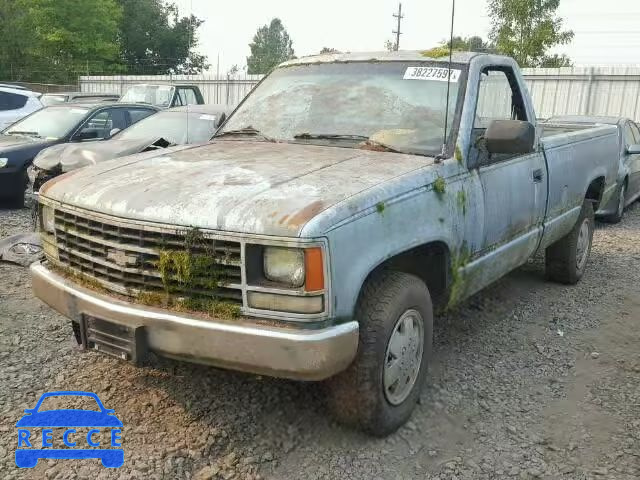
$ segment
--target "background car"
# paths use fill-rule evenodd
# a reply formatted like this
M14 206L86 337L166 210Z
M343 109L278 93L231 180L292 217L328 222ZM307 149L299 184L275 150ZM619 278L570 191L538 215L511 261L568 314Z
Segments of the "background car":
M612 223L620 222L624 214L625 208L640 197L640 129L636 123L630 119L622 117L590 116L586 117L578 116L556 116L548 120L549 123L581 124L587 126L597 124L615 125L618 127L620 143L620 165L617 184L617 193L605 204L601 205L596 215Z
M204 99L199 87L192 85L176 85L164 84L160 85L142 84L138 84L130 87L119 100L123 102L147 103L162 108L169 108L181 106L204 104Z
M40 94L20 87L10 86L0 86L0 131L33 112L42 108L43 106L39 99Z
M160 112L135 124L106 141L87 145L81 144L70 144L58 145L45 149L33 161L33 191L37 191L43 183L58 175L72 170L104 161L154 149L163 148L173 145L195 144L207 142L226 118L229 108L225 105L194 105L186 107L179 107Z
M81 92L60 92L56 93L49 93L43 94L40 100L44 106L51 106L63 103L99 102L118 101L120 97L118 94Z
M121 130L138 121L157 112L159 108L147 105L117 103L109 104L101 103L97 104L65 104L45 108L35 112L0 132L0 201L7 202L14 207L23 206L25 192L28 182L27 170L35 157L42 149L61 143L94 141L109 138L114 133L114 129Z

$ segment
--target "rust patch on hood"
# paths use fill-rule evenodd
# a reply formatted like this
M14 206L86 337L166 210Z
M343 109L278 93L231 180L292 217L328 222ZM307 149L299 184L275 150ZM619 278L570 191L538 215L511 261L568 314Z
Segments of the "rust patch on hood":
M74 170L69 172L64 173L48 181L40 188L39 193L42 194L46 194L48 190L58 183L58 182L66 179L72 176L81 170Z
M291 227L298 228L304 225L314 217L327 208L327 207L323 201L318 200L308 205L291 216L287 215L281 219L280 223L284 223Z

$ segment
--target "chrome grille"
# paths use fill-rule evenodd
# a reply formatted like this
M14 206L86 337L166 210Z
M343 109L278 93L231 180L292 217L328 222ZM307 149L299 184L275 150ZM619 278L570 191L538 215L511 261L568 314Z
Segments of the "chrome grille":
M184 250L187 233L176 230L171 232L121 226L116 222L100 221L57 209L55 215L56 242L58 247L59 264L97 279L105 288L127 296L135 296L142 292L163 292L167 287L172 293L219 298L242 303L241 278L241 246L239 242L204 237L189 249L192 254L213 255L215 259L214 268L219 285L216 289L205 288L186 288L176 279L171 279L165 286L158 265L161 251ZM190 285L206 285L207 281L196 278Z

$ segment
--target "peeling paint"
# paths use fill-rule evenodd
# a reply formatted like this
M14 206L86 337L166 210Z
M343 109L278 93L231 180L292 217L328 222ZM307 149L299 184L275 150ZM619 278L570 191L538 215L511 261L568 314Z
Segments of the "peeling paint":
M293 214L286 222L288 226L295 227L299 227L305 224L314 217L325 209L326 205L322 201L318 200L308 205L299 211Z

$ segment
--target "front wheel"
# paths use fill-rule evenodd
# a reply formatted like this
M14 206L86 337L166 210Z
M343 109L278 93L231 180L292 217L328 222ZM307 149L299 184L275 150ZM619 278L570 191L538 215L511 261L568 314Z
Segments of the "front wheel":
M365 285L356 310L356 315L360 328L359 346L356 358L348 369L328 381L328 400L330 408L339 421L357 427L377 436L387 435L396 430L408 420L416 404L426 376L432 346L433 326L432 305L428 289L420 279L412 275L390 271L382 271L374 275Z
M548 279L565 284L576 284L582 277L586 269L591 249L594 230L594 212L592 202L585 200L582 207L579 218L570 233L546 249L546 272Z

